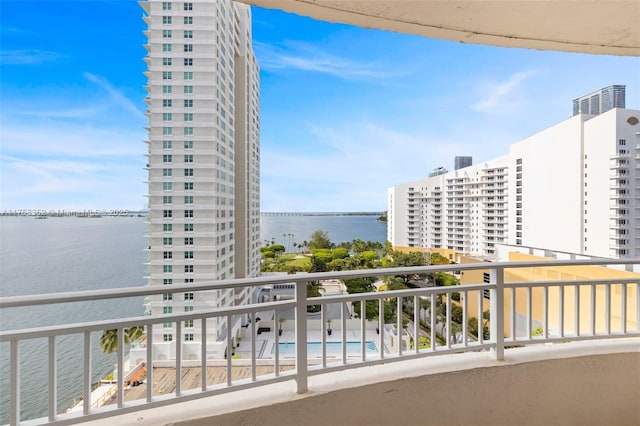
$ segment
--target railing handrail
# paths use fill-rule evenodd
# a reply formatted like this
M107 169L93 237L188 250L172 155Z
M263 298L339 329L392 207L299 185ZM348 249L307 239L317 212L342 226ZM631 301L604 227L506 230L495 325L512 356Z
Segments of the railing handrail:
M309 375L406 359L443 354L490 349L495 360L504 360L505 345L520 345L620 337L640 337L640 278L565 279L524 282L504 282L506 269L640 264L640 259L564 259L547 261L491 262L329 272L234 279L210 283L101 290L0 298L0 308L7 308L130 297L260 286L282 283L295 283L295 299L253 303L223 308L200 309L191 312L123 318L16 330L0 331L0 342L10 342L10 420L13 425L20 423L20 341L47 337L49 374L49 421L74 422L147 407L164 405L184 400L295 378L298 393L307 392ZM147 326L146 358L148 365L153 365L154 327L167 322L175 325L175 364L178 369L184 364L182 346L187 340L182 335L184 320L200 320L200 365L202 377L207 366L207 319L224 318L226 326L218 337L224 343L227 371L227 385L209 387L204 378L199 392L183 393L179 379L175 383L174 398L155 398L152 386L148 387L146 404L126 405L124 399L124 363L125 329L134 326ZM117 329L117 402L113 410L92 409L87 403L79 417L58 416L56 402L56 336L78 334L83 336L83 399L91 403L91 362L92 332ZM308 305L321 305L319 334L322 346L321 365L309 368L306 344L295 344L295 372L281 375L278 352L279 334L273 333L273 377L258 381L256 373L257 358L256 335L259 331L256 314L266 312L274 313L271 322L275 332L282 310L294 310L294 342L308 342L310 325L307 310ZM489 282L456 286L432 286L389 291L307 297L306 282L395 275L407 275L487 269ZM227 356L234 346L231 321L237 322L244 315L249 315L251 381L233 387L231 356ZM359 357L347 354L347 324L351 314L345 311L348 305L360 305L359 326L361 353ZM366 354L367 329L365 312L369 301L377 301L377 335L378 355L371 360ZM334 319L339 326L342 355L337 363L327 364L327 319ZM429 318L424 318L430 329L430 348L419 348L420 297L429 301ZM413 348L403 339L404 301L413 301L412 324ZM525 306L525 335L519 338L516 328L516 297L520 302L523 297ZM461 316L462 332L453 331L453 293L460 293ZM477 302L475 337L469 335L469 294L473 294ZM574 297L573 327L565 325L565 297ZM550 295L558 294L553 304L558 316L557 330L549 331ZM535 292L542 301L542 319L533 324L532 301ZM391 330L385 319L387 298L395 305L395 321ZM489 335L484 337L482 321L487 296L489 300ZM580 297L589 302L588 323L580 320ZM340 305L340 318L327 316L327 309L330 304ZM533 326L542 323L542 336L533 336ZM628 305L636 310L635 318L629 318ZM153 368L149 368L147 380L153 384ZM446 311L437 314L438 302ZM612 326L614 308L616 312L616 325ZM566 288L572 286L574 291L565 295ZM600 317L604 324L597 324L596 312ZM393 353L387 345L387 339L394 346ZM582 291L581 286L589 287L591 292ZM511 329L506 331L507 319Z
M460 271L495 268L500 269L526 268L530 267L619 265L636 264L640 263L640 259L617 259L595 258L593 259L567 259L542 261L490 262L403 267L308 273L285 275L262 276L250 278L230 279L206 283L177 284L171 286L172 292L191 292L268 285L286 282L301 282L340 279L361 278L375 276L422 274L435 272ZM96 290L39 294L19 296L0 297L0 308L7 308L97 300L111 299L155 295L165 293L167 289L160 286L145 286L143 287L131 287L102 290Z

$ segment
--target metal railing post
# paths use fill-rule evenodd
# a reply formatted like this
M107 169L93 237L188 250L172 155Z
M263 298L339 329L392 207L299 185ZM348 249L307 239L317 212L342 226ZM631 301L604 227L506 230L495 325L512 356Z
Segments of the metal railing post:
M500 267L490 269L490 283L496 286L490 290L490 317L491 337L495 344L493 352L495 360L499 361L504 360L504 273L504 269Z
M296 371L297 393L305 393L308 389L307 362L307 290L306 281L296 281L296 296L295 319L295 333L296 339L295 343L296 351Z

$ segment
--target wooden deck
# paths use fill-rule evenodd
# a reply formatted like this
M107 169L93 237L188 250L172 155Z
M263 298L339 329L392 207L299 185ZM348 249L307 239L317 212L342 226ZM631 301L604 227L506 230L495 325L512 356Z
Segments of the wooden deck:
M157 395L170 394L175 392L175 384L176 376L174 368L162 368L153 368L153 396ZM200 388L201 384L201 367L183 367L181 371L181 390L186 390ZM212 385L226 383L227 379L227 367L213 366L215 367L207 367L207 385ZM146 398L147 383L146 376L138 379L146 382L134 387L132 385L125 390L125 401L130 401ZM232 380L234 381L251 378L251 366L234 366L232 369ZM274 370L274 366L256 366L256 375L260 376L273 374ZM294 369L294 367L290 365L280 366L280 372ZM116 403L117 394L115 394L105 405Z

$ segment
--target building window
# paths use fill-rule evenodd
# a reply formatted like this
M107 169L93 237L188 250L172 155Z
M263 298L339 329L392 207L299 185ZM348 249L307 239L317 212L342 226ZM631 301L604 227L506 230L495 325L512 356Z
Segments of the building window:
M193 196L185 196L184 199L184 204L192 204L194 203Z
M172 113L163 113L163 121L168 122L168 121L172 121Z
M174 328L173 327L173 323L171 322L167 322L163 323L163 328L168 329Z
M194 216L194 210L184 210L184 217L187 218L193 218Z
M168 191L172 190L172 182L163 182L163 190Z
M187 301L193 301L194 299L194 293L192 292L188 292L190 293L184 293L184 300Z
M193 80L193 72L184 72L183 79L186 80Z
M193 17L189 16L185 16L187 17L184 17L184 23L185 25L189 25L193 24Z
M163 52L171 52L172 50L172 44L165 44L167 43L163 44Z
M194 321L192 320L185 320L184 323L184 327L187 328L193 328L194 326ZM185 337L186 339L186 334Z
M163 240L163 245L172 245L172 237L164 237Z
M184 258L187 259L193 259L194 257L194 252L192 251L185 251L184 254Z
M194 339L194 334L192 333L185 333L184 336L184 341L193 341Z
M184 5L184 11L192 11L193 9L193 3L191 2L185 2Z
M185 99L184 102L184 107L187 108L193 108L193 100L191 99ZM192 117L191 120L189 121L192 121Z
M619 145L626 145L626 140L624 139L620 139L619 141Z
M163 30L162 34L163 38L172 38L172 30Z
M172 155L168 154L170 155L165 154L164 156L163 154L163 163L171 163L172 161Z
M172 232L172 226L174 225L170 224L163 224L163 231L166 232Z
M163 196L163 204L172 204L172 196Z
M172 147L172 141L168 140L163 140L163 149L171 149Z
M173 282L172 278L164 278L163 281L163 285L172 285L173 283Z
M194 132L194 131L193 127L185 127L184 130L184 136L193 136Z
M184 141L184 149L193 149L193 141Z
M193 31L191 30L185 30L184 33L184 38L189 39L193 38Z
M184 52L192 52L193 50L193 44L184 44L183 46Z
M184 170L184 176L187 177L193 177L194 173L193 174L193 169L189 168L185 169Z
M170 85L163 85L163 94L171 94L172 92L172 86Z
M184 162L187 163L192 163L194 162L194 158L193 155L189 154L188 155L184 155Z
M194 238L192 237L185 237L184 240L184 245L193 245L194 243Z
M163 71L163 80L171 80L172 78L172 72L170 71Z
M184 312L192 312L194 309L194 307L192 306L185 306L184 308Z
M192 94L193 92L193 86L187 85L188 86L184 86L184 93L187 94ZM186 81L186 78L185 79Z
M163 99L163 107L166 108L171 108L172 106L172 100L170 99Z
M193 113L184 113L183 119L185 122L189 122L193 121ZM186 104L186 101L185 102Z
M172 17L170 16L163 16L162 19L164 25L168 25L172 24Z
M168 168L164 168L163 171L163 177L171 177L172 175L172 169Z
M173 339L173 335L171 334L163 334L163 341L166 342L171 342Z
M165 314L169 314L173 313L172 306L164 306L163 309L163 313Z
M172 210L163 210L163 217L166 218L172 218Z
M184 272L187 273L193 273L194 271L194 265L184 265Z
M194 224L184 224L184 231L187 232L193 232L194 230Z
M184 185L184 190L188 190L189 191L194 189L194 183L192 182L185 182Z
M163 265L163 272L166 273L172 273L172 265Z
M164 251L163 254L163 258L166 259L172 259L172 253L174 252L168 251Z
M163 296L163 301L172 301L173 299L173 294L171 293L164 293Z
M184 58L183 62L184 64L184 66L193 66L193 58Z
M172 8L172 3L170 2L164 2L162 3L163 7L163 10L171 10Z
M172 64L172 58L163 58L163 66L171 66Z

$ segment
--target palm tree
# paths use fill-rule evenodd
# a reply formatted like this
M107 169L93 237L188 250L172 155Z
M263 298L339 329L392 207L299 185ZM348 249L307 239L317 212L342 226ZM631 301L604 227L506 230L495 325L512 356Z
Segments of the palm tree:
M118 344L118 329L110 329L108 330L104 330L99 339L101 351L106 354L109 354L117 350ZM143 326L134 326L124 330L124 338L125 344L130 344L141 338L145 334Z
M145 335L145 331L143 326L134 326L125 330L125 343L130 344L136 341Z
M111 329L109 330L104 330L100 337L99 341L101 350L104 354L109 354L117 350L118 342L118 336L117 329Z

